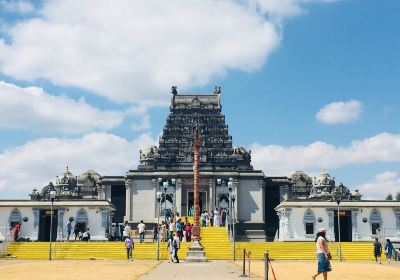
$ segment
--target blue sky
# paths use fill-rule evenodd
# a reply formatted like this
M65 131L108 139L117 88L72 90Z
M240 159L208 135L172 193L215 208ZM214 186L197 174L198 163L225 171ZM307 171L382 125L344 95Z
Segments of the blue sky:
M65 0L46 2L12 1L0 0L0 198L22 198L34 187L41 187L61 172L66 164L76 176L92 168L104 175L121 175L137 166L138 150L156 142L167 116L171 85L177 85L180 93L208 93L217 84L222 87L223 110L235 145L240 145L252 150L253 165L271 176L288 175L297 170L303 170L315 177L323 167L351 189L359 188L366 198L383 198L387 193L400 191L400 79L400 26L396 11L400 10L400 2L393 0L374 1L350 0L334 1L318 0L192 1L172 1L167 5L161 1L136 2L114 1L112 7L88 0L78 2Z

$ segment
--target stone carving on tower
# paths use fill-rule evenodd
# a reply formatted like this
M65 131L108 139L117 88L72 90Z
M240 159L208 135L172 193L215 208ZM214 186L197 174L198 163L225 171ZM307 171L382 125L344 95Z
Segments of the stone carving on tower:
M228 126L225 122L225 117L221 112L222 107L220 102L221 88L217 86L213 94L190 95L179 95L175 86L171 89L171 100L170 113L164 126L162 135L159 140L159 147L152 146L140 152L140 161L139 170L166 170L170 169L181 170L192 170L193 166L193 151L194 125L198 124L200 134L202 141L200 149L199 164L201 170L253 170L251 163L251 153L247 151L242 147L232 148L232 138L228 132Z

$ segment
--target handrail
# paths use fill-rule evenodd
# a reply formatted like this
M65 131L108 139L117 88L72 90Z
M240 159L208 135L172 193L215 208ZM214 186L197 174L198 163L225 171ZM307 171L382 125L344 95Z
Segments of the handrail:
M338 257L338 260L342 259L343 261L343 254L341 254L341 250L340 252L339 248L334 241L330 241L329 244L330 247L335 250Z
M3 229L5 229L4 239L0 244L0 257L4 257L3 256L4 251L9 247L10 243L11 245L14 241L14 229L10 230L10 228L8 227L3 227Z

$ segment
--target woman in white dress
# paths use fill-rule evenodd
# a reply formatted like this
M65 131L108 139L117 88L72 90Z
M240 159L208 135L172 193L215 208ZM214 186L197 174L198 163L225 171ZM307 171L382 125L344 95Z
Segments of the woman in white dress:
M219 210L217 207L216 210L214 212L214 227L219 227L220 225L220 218L219 220L220 216Z
M174 239L174 234L171 234L170 238L168 239L168 243L167 247L169 250L169 258L168 262L174 262L175 249L173 245Z

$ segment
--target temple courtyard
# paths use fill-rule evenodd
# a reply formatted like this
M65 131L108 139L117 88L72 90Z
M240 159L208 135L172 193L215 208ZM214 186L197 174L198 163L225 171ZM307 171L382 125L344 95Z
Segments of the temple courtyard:
M166 261L159 262L134 260L133 262L123 261L94 260L80 261L28 261L11 260L7 261L0 261L0 274L2 280L15 279L46 280L58 280L79 279L92 280L111 279L115 280L138 279L144 280L153 279L186 279L194 280L199 279L238 279L242 272L241 268L242 262L222 261L212 261L205 263L187 263L173 264ZM400 274L400 263L396 262L389 264L385 263L381 265L370 262L332 262L333 271L329 275L329 279L337 280L378 279L396 279ZM300 279L310 279L316 268L316 261L276 261L271 262L278 280ZM264 271L264 263L260 261L251 261L251 278L258 279L263 279ZM270 273L270 279L274 279Z

